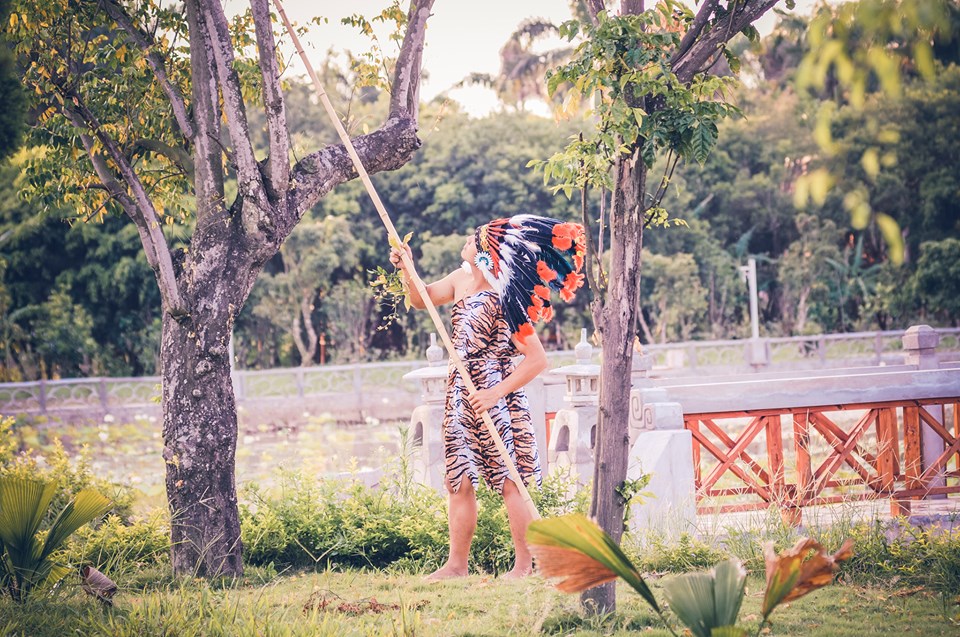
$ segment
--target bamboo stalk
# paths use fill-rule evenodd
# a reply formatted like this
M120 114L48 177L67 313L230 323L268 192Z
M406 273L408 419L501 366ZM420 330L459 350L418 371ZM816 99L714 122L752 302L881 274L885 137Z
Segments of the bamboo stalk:
M311 78L319 98L357 170L360 178L365 187L392 242L401 245L402 241L393 224L355 149L321 83L308 59L280 1L273 0L288 33ZM414 286L421 297L452 362L465 382L469 394L476 394L477 388L463 362L456 351L423 282L417 273L412 260L403 249L400 255ZM540 519L539 513L489 414L485 411L480 415L509 471L509 475L516 485L520 494L534 519Z

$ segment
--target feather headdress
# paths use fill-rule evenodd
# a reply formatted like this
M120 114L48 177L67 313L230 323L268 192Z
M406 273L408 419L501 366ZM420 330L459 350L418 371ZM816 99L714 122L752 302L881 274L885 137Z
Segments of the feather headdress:
M533 330L533 325L540 320L547 322L552 320L551 291L557 291L564 301L572 300L576 291L583 283L582 269L586 250L583 227L578 224L540 216L524 214L492 221L478 228L475 234L478 253L476 264L490 284L499 295L506 319L513 334L522 342Z

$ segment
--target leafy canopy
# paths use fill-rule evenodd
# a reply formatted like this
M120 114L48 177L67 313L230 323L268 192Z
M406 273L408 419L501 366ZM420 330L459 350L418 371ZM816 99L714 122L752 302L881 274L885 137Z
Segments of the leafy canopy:
M729 78L698 74L688 83L681 82L671 69L671 55L680 43L681 33L694 17L688 7L670 0L663 0L653 10L637 15L613 16L601 12L597 25L572 20L561 25L560 34L570 40L583 36L570 62L548 74L548 92L553 96L561 86L571 85L560 114L568 114L578 110L581 100L594 100L592 112L598 123L591 135L575 137L564 151L544 161L534 161L529 164L543 170L545 183L555 180L554 192L562 191L569 197L574 189L589 187L613 188L610 169L618 157L629 156L636 150L648 168L652 167L658 156L665 153L673 166L680 159L704 162L717 141L719 121L740 111L720 98L735 81ZM736 59L723 48L730 61Z

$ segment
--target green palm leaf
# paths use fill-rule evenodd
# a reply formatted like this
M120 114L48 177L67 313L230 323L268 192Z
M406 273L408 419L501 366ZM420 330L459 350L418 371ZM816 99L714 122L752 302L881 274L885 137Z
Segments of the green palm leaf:
M742 566L733 559L717 565L712 571L684 574L664 583L664 592L672 611L696 637L710 637L717 629L735 624L745 591L746 573Z
M564 589L569 591L582 590L621 577L657 612L662 612L656 600L637 570L613 540L594 523L581 514L571 514L564 516L534 521L529 526L527 532L527 542L538 563L538 567L546 577L566 577L576 583ZM583 556L588 560L571 558L578 555Z
M62 510L53 523L47 535L40 556L43 560L59 547L77 529L103 515L113 507L113 502L93 489L84 489L77 494L73 500Z
M57 490L57 483L15 478L1 478L0 483L0 539L4 544L14 569L28 568L39 554L35 542L35 536L44 515Z

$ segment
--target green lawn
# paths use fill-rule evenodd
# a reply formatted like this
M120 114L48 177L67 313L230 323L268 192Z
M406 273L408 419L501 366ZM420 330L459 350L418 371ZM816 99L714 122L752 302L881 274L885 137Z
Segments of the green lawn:
M630 589L620 588L618 613L610 618L583 618L576 596L561 594L537 576L520 582L506 582L481 575L439 584L425 584L420 576L353 572L304 573L273 576L252 568L244 581L227 587L200 582L173 584L162 574L139 573L136 581L122 582L114 610L103 610L77 589L65 591L60 597L36 600L20 608L5 599L0 603L0 634L38 637L72 635L210 635L384 635L456 636L533 635L670 635L661 622ZM836 585L819 590L774 612L774 625L763 634L844 637L923 635L935 636L960 635L957 607L924 590L912 592ZM750 579L741 618L755 632L763 582ZM372 613L373 600L386 607ZM663 598L653 581L658 600ZM326 610L317 607L326 599Z

